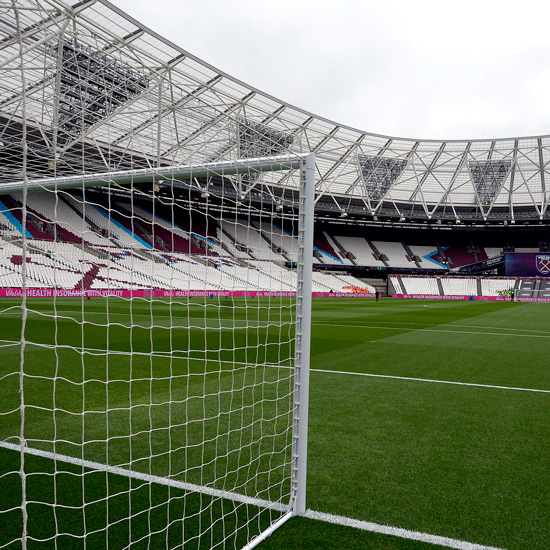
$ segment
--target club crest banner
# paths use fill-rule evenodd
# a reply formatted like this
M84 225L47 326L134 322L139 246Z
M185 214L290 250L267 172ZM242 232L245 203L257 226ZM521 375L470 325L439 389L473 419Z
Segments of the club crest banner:
M550 255L546 254L547 255L536 255L536 267L538 272L543 275L547 275L550 274Z

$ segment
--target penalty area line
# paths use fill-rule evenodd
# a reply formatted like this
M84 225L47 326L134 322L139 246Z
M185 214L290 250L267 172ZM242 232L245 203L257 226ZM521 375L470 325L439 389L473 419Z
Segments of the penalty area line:
M474 383L451 381L432 379L428 379L390 375L342 371L326 369L317 369L313 368L309 371L316 372L334 374L375 378L379 378L423 382L443 384L465 386L495 389L541 393L550 393L550 390L504 386Z
M389 535L405 539L412 540L441 546L458 550L506 550L497 547L482 545L465 541L406 529L383 525L379 524L331 514L313 511L308 509L304 515L307 518L322 521L333 524L350 527L380 534Z

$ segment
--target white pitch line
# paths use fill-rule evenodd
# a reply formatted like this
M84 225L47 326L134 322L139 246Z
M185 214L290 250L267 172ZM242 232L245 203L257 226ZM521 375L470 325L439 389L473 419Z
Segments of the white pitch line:
M246 504L274 509L280 511L288 511L288 506L281 503L246 496L235 492L216 489L210 487L178 481L171 478L156 476L120 467L113 467L100 463L81 459L69 456L15 444L0 441L0 448L21 452L21 450L26 454L54 460L60 462L67 463L97 471L105 472L151 483L155 483L180 489L185 491L205 494L214 497L226 499Z
M441 546L458 550L504 550L506 549L472 543L461 540L400 528L388 526L370 522L330 514L307 510L305 514L305 517L338 525L350 527L376 533L394 536L397 537Z
M287 513L290 509L284 504L246 496L230 491L225 491L199 485L177 481L172 479L143 473L124 468L110 466L100 463L32 448L6 442L0 442L0 448L37 456L75 465L97 471L105 472L130 478L172 487L192 492L196 492L255 506L268 508ZM303 516L307 518L353 528L442 546L458 550L506 550L501 548L476 544L456 539L395 527L387 526L337 515L313 511L308 509Z
M540 393L550 393L550 390L493 385L421 378L390 375L321 369L310 368L310 372L316 372L345 375L413 381L427 382L454 385L531 392ZM53 346L38 344L32 344L40 347L55 348L55 347L71 349L77 352L92 355L120 355L127 356L130 352L117 350L97 350L93 348L75 348L71 346ZM211 362L217 364L224 365L228 364L240 368L275 368L293 370L293 365L269 364L255 364L240 362L217 360L212 359ZM134 352L131 354L148 357L163 358L169 359L171 357L177 360L190 361L205 361L202 357L192 357L168 353L158 352L152 354L144 352ZM190 376L204 376L204 373L190 373ZM219 374L219 371L213 370L209 374ZM368 342L377 342L377 340L369 340ZM227 369L226 373L229 374L231 371ZM9 372L6 376L14 374ZM19 342L13 342L13 344L19 344ZM6 341L0 340L0 342L10 342Z
M359 328L366 329L391 330L403 330L407 331L444 333L463 334L483 335L515 337L542 338L550 338L550 335L528 334L515 334L496 332L465 331L459 330L433 329L425 329L421 328L411 329L404 327L386 327L367 325L357 325L339 324L319 323L311 323L314 325L332 327Z
M318 369L312 368L311 371L316 372L345 375L366 377L402 380L435 383L453 385L478 387L483 388L497 389L541 393L550 393L550 390L540 389L526 388L484 384L462 382L420 378L378 374L331 370L327 369Z

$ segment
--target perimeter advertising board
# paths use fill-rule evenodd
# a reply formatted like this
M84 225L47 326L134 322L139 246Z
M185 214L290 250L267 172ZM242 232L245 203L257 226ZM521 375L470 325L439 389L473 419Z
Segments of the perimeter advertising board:
M550 277L550 253L507 253L505 256L505 276L534 277Z
M26 290L26 298L88 298L97 297L110 298L114 297L121 298L199 298L236 297L293 297L297 294L293 291L234 291L212 290L172 290L128 289L87 289L81 290L75 289L31 288ZM375 298L374 294L366 292L312 292L312 297L329 297L352 298L356 297ZM23 288L0 288L0 298L23 298Z

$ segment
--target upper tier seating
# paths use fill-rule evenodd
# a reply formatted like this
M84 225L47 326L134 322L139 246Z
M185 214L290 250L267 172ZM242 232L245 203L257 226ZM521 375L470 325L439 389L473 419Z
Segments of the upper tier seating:
M15 218L10 210L2 201L0 196L0 228L1 234L6 237L11 236L21 236L21 225L19 221Z
M410 261L407 257L407 253L403 245L399 242L373 241L373 245L377 248L379 252L387 257L388 266L393 267L415 267L415 263Z
M234 249L237 257L261 260L284 261L281 255L271 249L270 245L263 236L262 232L249 225L244 225L238 220L223 220L221 224L223 231L229 234L234 241L246 247L249 250L243 254L243 250L238 250L235 243L231 242L231 249ZM225 241L227 245L228 240L226 237Z
M132 231L116 220L116 216L103 208L102 206L89 201L82 202L71 197L67 201L79 212L81 216L85 216L86 221L93 223L96 226L105 230L109 236L109 240L115 240L117 246L136 248L147 248L151 249L152 245L140 238L138 234Z
M409 247L413 254L419 258L420 267L424 269L446 269L446 266L440 263L436 258L440 254L436 247L431 246L427 246L411 245Z
M218 255L228 255L221 246L205 236L185 231L180 228L177 224L171 223L141 207L135 205L133 209L133 215L129 205L117 204L118 209L125 212L134 222L135 228L143 228L148 234L148 242L154 245L155 249L169 252L173 252L203 254L208 250L212 253ZM203 246L199 246L193 242L193 234L197 239L197 241Z
M454 247L450 247L445 249L445 254L450 260L450 265L454 268L475 263L477 261L476 256L473 252L468 252L467 248Z
M374 257L373 251L366 240L362 237L338 236L333 237L346 251L351 253L354 256L356 265L367 266L384 266L385 264L379 259Z
M27 199L28 205L45 218L53 222L55 220L57 225L63 228L92 245L109 246L111 242L92 228L81 214L77 213L83 210L77 206L79 201L66 194L61 194L57 197L54 193L45 192L43 193L29 193ZM106 225L105 220L101 220L100 228Z
M328 264L343 264L344 262L328 238L325 232L319 231L315 231L314 236L314 244L316 255L316 262Z
M275 247L281 248L282 254L288 258L291 262L296 262L298 258L298 239L277 225L262 221L256 225L260 228L263 233Z

